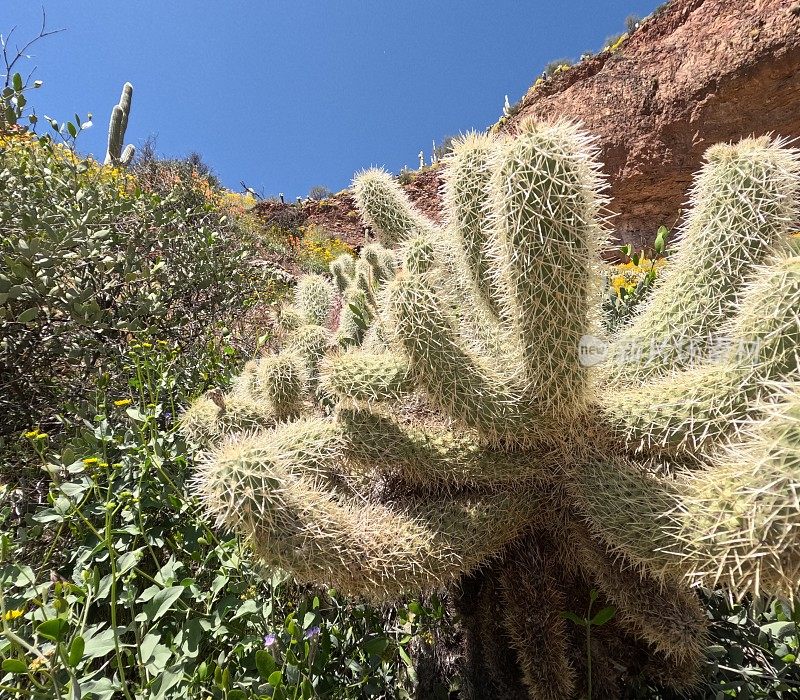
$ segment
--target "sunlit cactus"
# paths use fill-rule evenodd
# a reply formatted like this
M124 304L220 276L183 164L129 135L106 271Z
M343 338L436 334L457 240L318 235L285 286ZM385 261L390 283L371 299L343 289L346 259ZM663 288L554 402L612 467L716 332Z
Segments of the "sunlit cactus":
M335 287L317 277L300 282L294 308L305 323L286 324L282 353L249 365L228 395L201 397L184 416L185 432L208 447L196 476L197 490L218 522L242 532L263 562L291 571L299 580L386 602L406 592L449 587L466 629L468 670L462 680L476 697L576 698L586 694L586 648L561 611L584 612L591 591L616 612L592 645L594 689L612 698L636 675L678 690L698 681L707 619L690 585L723 583L737 596L762 590L794 595L800 573L800 411L798 374L800 262L791 232L797 221L800 157L781 140L753 139L712 148L692 190L693 207L654 294L631 324L605 345L600 326L601 252L608 234L602 180L594 141L573 124L527 121L512 138L469 134L456 143L444 166L445 223L437 224L416 211L396 182L385 171L365 171L353 183L359 211L382 244L368 243L357 260L338 258L331 266ZM245 398L265 407L257 429L239 427L219 405ZM271 389L258 391L269 366ZM607 347L606 359L585 350ZM279 394L292 409L281 413Z
M123 87L119 103L113 107L109 125L107 150L104 163L108 165L127 167L132 162L135 152L135 147L129 144L123 147L132 101L133 87L131 83L126 82Z

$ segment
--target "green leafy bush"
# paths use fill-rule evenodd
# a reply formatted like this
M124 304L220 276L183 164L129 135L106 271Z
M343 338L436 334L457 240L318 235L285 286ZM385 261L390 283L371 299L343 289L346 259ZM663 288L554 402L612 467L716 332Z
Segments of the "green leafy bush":
M414 634L441 619L441 604L428 609L414 602L395 610L382 611L342 599L335 591L310 593L287 582L281 571L264 572L255 568L247 547L233 535L208 527L191 492L189 451L174 429L175 417L194 391L187 387L223 383L240 361L230 353L201 352L186 358L175 343L153 341L133 345L122 354L120 366L129 390L124 394L107 394L64 449L50 452L47 437L32 430L27 438L51 478L44 503L20 514L16 505L22 495L11 489L0 490L0 662L0 692L35 698L215 698L406 698L414 676L407 648Z
M88 401L98 381L113 382L120 350L135 337L151 335L179 342L184 349L207 335L208 326L244 304L253 281L246 264L248 246L233 223L205 202L190 182L179 177L160 190L143 190L138 180L121 171L79 157L62 144L25 133L10 133L0 138L0 365L0 409L6 418L1 429L4 434L19 432L37 418L40 424L50 425L62 403Z

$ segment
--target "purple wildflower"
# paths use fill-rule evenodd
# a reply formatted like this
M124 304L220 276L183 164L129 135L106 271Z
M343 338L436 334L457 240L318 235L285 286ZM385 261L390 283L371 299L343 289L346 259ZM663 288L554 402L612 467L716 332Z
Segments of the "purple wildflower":
M319 634L321 629L319 626L315 626L308 629L305 633L305 639L309 640L316 638Z
M277 639L275 634L271 633L264 636L263 638L264 648L268 648L272 646L276 643Z

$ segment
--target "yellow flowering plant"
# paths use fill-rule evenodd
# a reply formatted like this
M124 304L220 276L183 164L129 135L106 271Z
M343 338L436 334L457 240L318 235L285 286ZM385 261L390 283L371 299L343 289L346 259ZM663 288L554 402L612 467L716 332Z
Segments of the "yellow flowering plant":
M669 231L664 225L658 229L652 248L653 252L649 258L644 249L637 253L629 243L621 247L620 252L626 258L625 262L612 266L606 273L605 278L607 290L604 306L605 323L609 331L613 330L630 317L637 306L648 294L659 273L667 263L665 249Z

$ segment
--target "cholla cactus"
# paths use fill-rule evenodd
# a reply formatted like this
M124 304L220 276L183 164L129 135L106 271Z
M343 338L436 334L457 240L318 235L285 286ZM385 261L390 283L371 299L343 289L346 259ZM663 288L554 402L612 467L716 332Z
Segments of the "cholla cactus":
M604 697L615 697L626 678L640 674L677 689L696 682L706 619L688 583L724 581L736 595L763 589L791 594L800 573L800 387L798 381L800 261L788 240L797 216L799 158L780 141L753 139L711 149L693 188L693 210L649 303L611 343L604 363L585 351L598 348L605 198L593 141L572 124L524 121L513 139L470 134L457 143L445 167L447 222L441 227L417 213L388 174L370 170L356 178L355 194L362 216L396 252L368 245L358 261L338 260L331 267L343 303L338 330L322 327L322 312L287 333L285 347L295 355L258 361L266 367L302 366L326 401L319 403L287 372L249 366L222 405L238 400L263 407L259 432L224 411L215 416L204 397L186 413L186 433L210 448L197 470L196 487L217 522L239 529L265 563L284 567L300 579L380 601L406 592L450 586L465 625L474 697L573 698L585 692L585 649L561 611L582 612L592 588L617 614L597 632L593 684ZM279 412L277 395L290 397L291 412ZM356 314L362 334L350 334Z
M107 151L104 164L126 167L132 162L135 152L135 147L129 144L123 148L132 99L133 87L131 83L126 82L123 87L119 103L113 107L109 126Z

